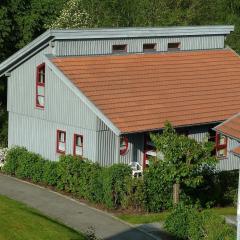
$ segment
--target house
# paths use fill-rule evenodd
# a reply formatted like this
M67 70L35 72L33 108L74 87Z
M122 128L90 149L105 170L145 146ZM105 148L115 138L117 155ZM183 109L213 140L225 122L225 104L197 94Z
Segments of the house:
M160 132L166 120L170 121L179 132L199 141L216 141L216 136L212 128L240 111L240 93L239 89L240 79L240 60L237 54L225 45L225 38L235 28L231 26L200 26L198 27L138 28L64 30L49 30L5 61L0 66L0 76L5 75L8 79L9 147L16 145L23 146L32 151L36 152L49 159L56 160L62 154L71 154L83 156L102 165L137 162L144 166L148 164L149 157L157 155L149 138L149 132ZM219 166L222 170L232 169L236 166L225 157L227 145L222 142L216 145L216 152L221 159Z
M217 140L217 144L221 145L223 144L227 145L227 148L225 149L220 150L225 157L225 160L221 162L222 165L228 162L228 164L232 166L232 169L239 169L240 167L240 117L240 113L237 113L237 114L231 117L222 123L218 125L213 129L218 133L217 136L219 136ZM226 166L222 166L223 168Z

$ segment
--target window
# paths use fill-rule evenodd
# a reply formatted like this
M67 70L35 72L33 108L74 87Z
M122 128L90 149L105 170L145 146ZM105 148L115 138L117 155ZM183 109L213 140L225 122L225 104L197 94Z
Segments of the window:
M121 45L113 45L112 48L112 52L114 53L118 53L127 52L127 45L125 44Z
M124 136L120 137L120 155L125 155L127 153L128 149L128 138L126 137L122 137Z
M57 153L65 153L66 151L66 133L65 131L57 130Z
M76 156L83 156L83 137L82 135L74 134L74 141L73 150L73 154Z
M45 102L45 64L43 63L37 67L36 84L36 107L40 108L44 108Z
M176 43L168 43L168 51L179 51L180 49L180 43L178 42Z
M155 52L156 50L156 44L155 43L151 43L149 44L143 44L143 52Z
M221 134L217 133L216 136L216 147L215 145L216 151L216 156L220 158L226 157L227 155L227 137Z

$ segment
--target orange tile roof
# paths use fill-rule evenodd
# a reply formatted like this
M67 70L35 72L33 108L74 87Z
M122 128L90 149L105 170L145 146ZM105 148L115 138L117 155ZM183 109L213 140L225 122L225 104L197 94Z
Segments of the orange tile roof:
M240 146L237 147L232 150L232 151L235 155L239 155L240 157Z
M240 59L231 49L225 49L221 50L186 51L171 53L133 54L121 55L90 56L68 57L59 57L50 59L120 130L123 133L146 131L162 128L166 120L172 122L174 126L182 126L222 121L226 119L240 111Z
M220 132L224 134L232 137L238 139L240 139L240 113L238 114L233 116L221 124L215 127L215 130Z

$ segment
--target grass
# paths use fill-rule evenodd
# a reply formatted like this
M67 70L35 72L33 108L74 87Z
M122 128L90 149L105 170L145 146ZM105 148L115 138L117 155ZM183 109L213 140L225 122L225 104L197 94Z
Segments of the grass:
M164 222L170 212L160 212L162 213L144 214L124 214L117 216L122 220L123 220L132 224L142 224L156 222ZM236 210L237 212L236 208L232 207L225 207L223 208L212 208L212 210L216 213L220 215L235 215L237 214Z
M43 215L34 209L30 208L23 204L0 195L0 240L60 240L83 240L85 239L83 235L69 228L62 224Z
M221 215L227 216L228 215L237 215L237 209L233 207L225 207L223 208L212 208L212 212L213 211L218 214Z

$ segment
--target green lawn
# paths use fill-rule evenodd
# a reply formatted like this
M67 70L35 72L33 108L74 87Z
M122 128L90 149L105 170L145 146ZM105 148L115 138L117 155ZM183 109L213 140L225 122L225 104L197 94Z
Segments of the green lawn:
M83 235L43 215L34 209L30 208L23 204L10 199L6 197L0 195L0 240L63 240L81 240L85 239Z
M118 215L118 219L119 217L120 219L130 223L133 224L140 224L156 222L162 222L165 220L169 213L167 212L160 212L162 213L146 214L126 214ZM235 215L237 214L236 210L237 212L236 208L232 207L227 207L223 208L213 208L212 210L220 215Z

